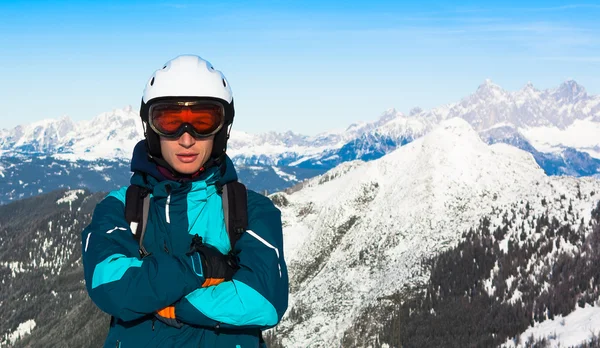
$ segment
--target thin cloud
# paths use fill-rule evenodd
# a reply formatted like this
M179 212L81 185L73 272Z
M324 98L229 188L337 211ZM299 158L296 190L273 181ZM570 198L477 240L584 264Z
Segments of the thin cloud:
M600 56L561 56L559 57L541 57L538 59L542 60L549 61L563 62L582 63L600 63Z
M536 22L532 23L516 23L496 25L473 26L465 28L465 29L476 32L521 32L542 34L553 33L580 33L593 32L594 30L588 28L558 25L545 22Z
M557 11L575 9L600 9L600 5L596 4L569 4L571 5L567 5L552 7L529 8L516 8L513 10L530 11L534 12L537 11Z
M549 7L517 7L495 8L482 8L470 10L464 10L448 11L445 13L477 13L506 11L509 12L543 12L562 11L566 10L589 9L596 9L600 10L600 4L568 4L570 5L565 5Z
M398 21L426 22L430 23L433 22L446 22L469 23L484 23L505 22L509 20L509 18L503 17L476 17L454 16L405 16L399 17L392 15L387 14L387 18Z
M183 3L161 3L160 6L165 7L173 8L178 9L186 9L192 7L192 5Z

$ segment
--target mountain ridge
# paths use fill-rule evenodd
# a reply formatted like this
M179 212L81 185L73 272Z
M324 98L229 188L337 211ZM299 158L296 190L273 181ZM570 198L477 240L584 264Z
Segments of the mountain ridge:
M284 222L285 253L290 268L292 296L290 303L290 314L277 329L285 346L338 346L351 325L368 305L376 305L378 298L393 296L396 291L424 283L428 275L421 266L422 258L450 247L459 241L462 234L496 209L509 211L512 203L527 199L539 211L546 210L540 203L543 197L576 196L578 184L581 191L600 190L600 181L590 178L548 177L529 153L505 144L486 145L466 121L456 118L443 122L430 133L376 160L368 162L351 162L307 181L296 192L275 194L270 197L279 204ZM588 195L586 202L573 207L581 216L588 215L593 206ZM553 207L552 213L560 216L561 212Z

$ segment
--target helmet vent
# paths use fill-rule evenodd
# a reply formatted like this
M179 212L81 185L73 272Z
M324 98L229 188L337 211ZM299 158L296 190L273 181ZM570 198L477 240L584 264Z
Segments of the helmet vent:
M223 85L225 87L227 87L227 83L226 83L225 79L222 79Z
M153 77L150 82L150 86L153 86L155 78Z
M162 70L163 69L166 69L167 65L163 66Z

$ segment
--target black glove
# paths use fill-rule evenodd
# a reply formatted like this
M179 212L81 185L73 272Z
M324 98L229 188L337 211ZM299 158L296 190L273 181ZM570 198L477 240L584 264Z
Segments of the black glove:
M190 250L186 255L190 256L194 256L195 253L198 253L201 263L201 274L205 280L201 287L205 287L219 284L224 281L230 281L237 270L239 269L237 256L232 253L224 255L214 247L203 242L201 237L196 234L193 238L191 243Z

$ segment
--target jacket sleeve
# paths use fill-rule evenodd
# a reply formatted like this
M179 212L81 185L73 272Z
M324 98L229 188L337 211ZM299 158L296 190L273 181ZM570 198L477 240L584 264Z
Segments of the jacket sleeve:
M135 240L124 216L124 204L125 188L112 192L96 206L91 223L82 231L82 257L86 287L91 299L102 311L125 321L133 320L169 305L201 286L203 279L195 273L194 267L199 261L187 256L177 257L164 252L154 253L141 259L138 253L139 243Z
M231 280L212 287L195 289L175 305L176 318L187 324L202 326L227 328L254 327L265 329L275 326L281 319L287 308L289 287L287 268L284 260L283 247L282 225L280 212L268 198L248 190L248 206L249 228L236 243L234 250L238 253L240 268Z

